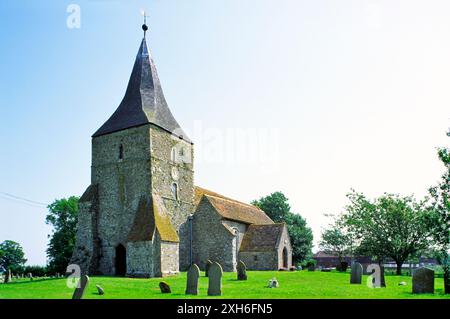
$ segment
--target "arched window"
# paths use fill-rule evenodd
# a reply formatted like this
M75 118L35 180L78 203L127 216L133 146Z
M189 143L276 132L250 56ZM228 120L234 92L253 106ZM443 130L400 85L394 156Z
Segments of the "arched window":
M172 186L172 194L174 199L177 200L178 200L178 185L175 183L173 183Z
M121 144L119 147L119 159L121 160L123 159L124 153L123 145Z
M171 150L171 161L175 162L176 160L176 149L174 146Z

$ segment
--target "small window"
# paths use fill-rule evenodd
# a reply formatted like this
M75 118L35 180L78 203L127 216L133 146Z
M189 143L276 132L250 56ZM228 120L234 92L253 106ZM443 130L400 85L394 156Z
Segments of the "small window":
M177 200L178 200L178 185L175 183L173 183L172 186L172 194L174 199Z
M179 151L179 154L182 158L184 155L184 148L181 148Z
M121 160L123 159L124 151L122 143L119 147L119 159Z
M254 261L257 261L258 260L258 256L256 255L254 255Z
M175 162L176 160L176 149L174 146L171 151L171 161Z

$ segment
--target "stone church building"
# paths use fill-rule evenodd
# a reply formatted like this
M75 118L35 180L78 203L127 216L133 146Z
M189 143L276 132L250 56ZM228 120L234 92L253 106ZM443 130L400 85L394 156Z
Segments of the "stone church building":
M292 249L286 225L274 223L263 211L254 206L237 201L199 187L194 186L194 172L193 168L194 144L182 130L169 109L162 90L155 65L147 45L144 33L123 100L111 116L92 136L91 184L80 198L76 242L71 262L80 266L83 273L137 277L155 277L173 274L186 269L194 262L202 268L208 259L219 262L225 271L235 271L238 260L243 260L249 270L274 270L291 267L292 261Z

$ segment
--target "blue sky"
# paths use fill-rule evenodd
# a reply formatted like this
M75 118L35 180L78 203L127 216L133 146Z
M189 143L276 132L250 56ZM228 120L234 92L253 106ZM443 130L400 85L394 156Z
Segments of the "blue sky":
M425 196L427 187L437 182L442 170L434 149L449 144L445 133L449 126L450 106L450 3L446 1L375 1L230 0L76 1L15 1L0 1L0 110L0 191L44 203L50 203L56 198L82 194L90 180L90 136L112 113L121 101L142 36L140 10L146 9L149 16L148 43L153 52L166 98L176 118L194 141L196 149L195 172L196 184L246 202L278 190L287 194L294 211L306 218L313 229L316 242L327 223L324 213L338 213L346 203L345 195L352 187L373 197L388 192ZM44 223L46 208L10 199L0 192L0 241L10 239L22 243L30 264L44 264L47 235L51 229ZM81 9L81 29L67 28L67 5L77 3Z

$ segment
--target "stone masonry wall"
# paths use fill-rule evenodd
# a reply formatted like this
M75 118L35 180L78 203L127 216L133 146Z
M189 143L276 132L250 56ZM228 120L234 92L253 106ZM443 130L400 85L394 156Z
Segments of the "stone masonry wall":
M170 215L171 222L177 231L180 239L179 248L179 269L186 270L189 266L189 235L187 219L194 210L193 202L194 198L193 145L172 135L156 126L151 126L150 130L152 179L151 183L153 192L160 195ZM174 197L172 186L175 182L178 190L178 198ZM175 150L175 157L171 154Z
M200 203L194 215L193 226L193 262L196 263L203 271L207 259L220 263L224 271L233 271L233 251L236 247L233 247L234 234L222 225L222 219L205 197L204 197Z
M116 245L121 244L127 247L127 237L133 221L141 195L150 195L151 183L149 126L146 125L93 138L92 143L92 183L99 185L99 211L98 230L99 236L102 240L101 245L102 256L99 261L99 272L105 275L115 275L114 257ZM120 144L123 148L123 159L119 158Z
M127 276L134 277L140 277L145 278L154 276L153 261L153 243L149 241L144 242L129 242L127 245Z

